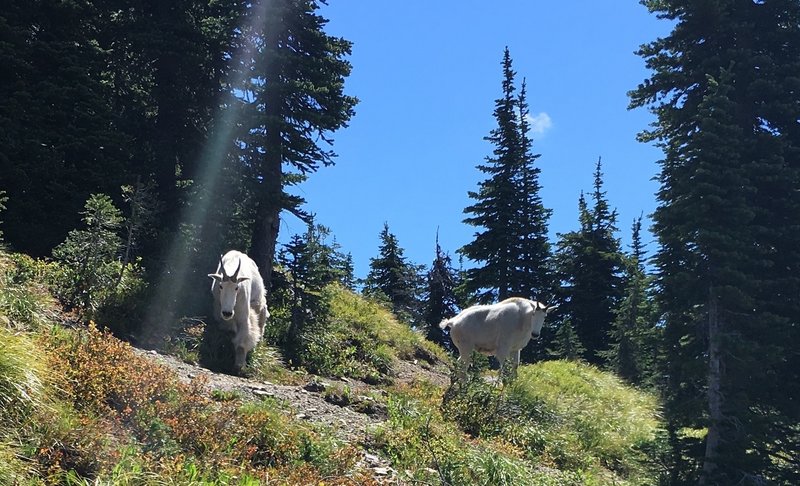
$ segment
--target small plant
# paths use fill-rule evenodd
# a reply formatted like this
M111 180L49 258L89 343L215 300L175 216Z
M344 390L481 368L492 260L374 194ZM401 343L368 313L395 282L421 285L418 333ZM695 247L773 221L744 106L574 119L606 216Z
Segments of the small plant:
M340 406L346 406L351 404L354 400L350 387L346 385L335 384L335 385L326 388L323 394L324 399L330 403Z
M53 250L53 258L62 265L56 293L63 304L70 308L76 308L88 318L92 317L94 313L112 293L122 269L117 257L121 248L121 239L116 233L123 221L122 215L108 196L101 194L94 194L86 202L82 220L86 227L82 230L71 230L65 241Z

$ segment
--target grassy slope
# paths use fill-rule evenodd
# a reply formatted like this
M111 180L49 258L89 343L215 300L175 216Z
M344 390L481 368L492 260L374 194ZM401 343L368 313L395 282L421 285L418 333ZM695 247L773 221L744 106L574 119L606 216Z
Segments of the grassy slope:
M200 384L182 385L165 369L134 355L127 345L98 330L69 331L47 322L54 312L52 301L36 285L47 271L41 264L19 256L12 262L0 252L0 397L0 478L25 484L135 484L296 484L368 484L374 479L356 463L363 446L388 458L405 479L458 484L655 484L655 474L644 451L653 444L658 423L654 398L625 387L615 377L576 363L550 362L520 368L519 380L502 391L479 380L446 390L423 381L405 385L383 385L389 419L362 444L341 444L327 431L293 419L274 402L244 403L238 400L215 400L203 393ZM331 347L319 347L320 361L332 363L338 374L380 373L393 358L445 356L379 306L343 289L329 289L333 314L325 339Z

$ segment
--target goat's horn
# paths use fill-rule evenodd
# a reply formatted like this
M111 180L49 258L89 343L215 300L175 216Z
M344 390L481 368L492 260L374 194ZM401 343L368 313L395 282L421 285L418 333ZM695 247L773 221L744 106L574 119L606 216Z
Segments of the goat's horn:
M234 273L232 277L232 280L236 281L241 267L241 259L239 259L239 260L236 271Z
M219 265L220 267L220 273L222 274L223 280L228 278L228 276L226 273L223 261L223 255L220 255Z

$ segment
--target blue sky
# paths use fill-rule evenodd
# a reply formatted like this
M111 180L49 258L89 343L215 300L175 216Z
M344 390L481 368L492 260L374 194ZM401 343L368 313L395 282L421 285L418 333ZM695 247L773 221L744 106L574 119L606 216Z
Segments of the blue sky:
M636 1L599 2L595 0L563 2L504 0L496 2L408 0L402 2L333 0L320 13L330 20L326 32L353 41L352 73L346 82L346 92L361 99L349 127L335 133L336 166L321 169L295 191L306 198L319 223L329 227L344 250L352 253L357 277L366 276L370 259L378 254L379 234L385 221L412 263L429 265L433 259L437 227L441 246L457 260L456 250L473 239L476 228L463 224L463 209L472 202L467 195L485 176L474 167L491 154L492 146L483 139L496 124L492 114L495 99L501 95L501 62L504 46L510 49L518 84L526 77L531 114L535 119L534 152L539 154L543 203L554 211L549 223L551 238L577 228L577 201L581 191L592 190L594 164L602 156L606 196L619 215L620 237L627 250L633 218L654 211L660 149L636 141L636 134L646 128L654 117L644 109L629 111L627 93L649 76L642 59L634 54L638 46L667 34L670 26L651 15ZM304 230L302 222L285 215L280 241Z

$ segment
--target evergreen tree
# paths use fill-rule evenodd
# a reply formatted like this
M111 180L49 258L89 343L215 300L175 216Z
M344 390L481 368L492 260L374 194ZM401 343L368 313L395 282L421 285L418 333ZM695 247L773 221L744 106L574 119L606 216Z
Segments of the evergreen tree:
M559 235L557 256L558 274L561 281L559 314L570 321L584 348L584 359L593 364L604 365L603 353L609 348L609 335L614 317L614 311L622 297L622 271L623 259L618 239L614 235L616 231L616 211L610 210L602 185L601 161L598 159L594 175L593 206L590 210L582 192L579 198L579 230Z
M564 359L574 361L582 359L585 352L585 350L580 340L570 319L564 319L558 324L550 345L547 349L548 356L558 359Z
M325 287L340 280L343 274L342 269L336 263L345 258L338 250L338 245L325 243L331 231L324 226L315 224L312 218L304 235L294 235L278 256L278 261L288 272L291 291L290 318L290 326L285 337L290 357L295 361L301 362L304 343L304 333L326 323L328 314L328 304L322 292Z
M515 261L515 267L510 276L510 290L513 295L532 298L549 305L548 299L554 298L554 283L551 248L548 236L548 222L553 210L545 208L540 193L539 175L541 171L536 163L541 154L532 154L532 141L530 137L530 111L527 100L527 88L524 78L517 101L522 162L518 171L515 175L518 196L516 212L516 223L514 227L517 237L517 245L512 256Z
M395 315L410 322L414 322L418 314L419 305L418 298L420 284L420 268L408 262L404 255L404 251L399 245L397 238L389 230L388 224L386 222L380 234L379 256L370 260L370 269L366 278L364 289L365 294L387 299Z
M120 212L107 195L93 194L86 202L82 217L85 229L75 229L70 231L66 239L53 250L53 257L61 266L61 272L58 276L59 284L56 292L61 301L70 308L76 308L87 318L91 318L115 286L119 272L118 260L122 242L117 233L124 220Z
M641 138L659 141L664 150L654 228L662 246L655 259L659 272L658 288L664 319L667 414L674 450L673 485L699 481L709 484L797 483L800 479L800 463L795 459L800 446L797 424L800 420L798 366L800 306L800 229L795 220L800 211L800 130L797 121L798 92L792 87L800 66L800 5L796 2L724 2L646 1L650 10L676 23L670 35L643 46L640 52L654 73L632 93L632 107L651 105L659 121ZM678 432L688 427L709 430L701 440L692 440Z
M615 313L616 317L610 332L611 348L603 355L611 369L630 383L640 385L647 384L652 386L655 378L655 361L657 334L653 304L649 291L651 280L645 271L645 253L641 238L641 224L642 220L641 216L633 221L631 251L625 260L625 286L624 297Z
M459 253L480 264L467 270L464 284L468 292L475 295L479 302L486 303L515 295L532 298L552 291L552 283L548 277L550 251L547 239L547 221L552 211L544 208L539 195L538 168L534 165L539 156L531 153L530 125L528 121L529 109L524 81L520 94L515 96L515 76L509 51L506 47L502 62L503 76L501 97L495 100L494 118L498 124L485 139L494 146L493 153L477 169L488 175L487 179L479 183L478 192L470 191L468 196L476 202L463 210L469 216L463 222L483 229L475 234L475 239L461 248Z
M109 102L109 88L103 81L107 53L97 45L95 33L102 25L101 11L88 0L78 0L73 2L5 2L0 12L0 56L4 60L0 75L0 171L3 188L8 193L9 201L5 217L6 239L13 248L38 256L45 256L64 239L70 230L79 226L81 208L91 193L114 193L126 181L127 161L125 150L131 139L118 131L118 115Z
M442 250L439 244L437 232L435 258L426 276L427 288L425 293L423 315L424 322L427 328L427 338L451 350L452 346L448 337L439 326L442 320L454 316L458 313L459 305L456 290L459 284L459 273L453 268L450 256Z
M286 186L299 182L322 165L332 165L335 154L328 148L332 143L331 132L346 126L353 113L357 99L344 94L344 80L350 73L351 65L345 58L351 52L351 42L324 33L327 20L318 13L320 1L316 0L274 0L249 9L240 41L252 51L237 68L241 73L242 85L233 88L241 91L247 132L242 138L244 167L248 168L254 219L251 242L251 253L262 272L267 289L270 285L272 264L279 230L279 218L281 210L287 210L307 220L307 215L300 209L303 199L285 192Z

